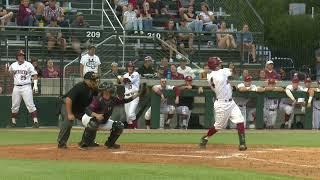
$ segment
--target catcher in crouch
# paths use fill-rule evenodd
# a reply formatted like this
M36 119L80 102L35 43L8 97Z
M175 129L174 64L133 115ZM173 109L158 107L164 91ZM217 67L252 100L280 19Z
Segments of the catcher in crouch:
M80 143L80 149L84 150L88 149L88 145L94 142L95 135L97 130L110 130L110 135L104 144L107 148L112 149L117 149L121 146L115 143L123 131L124 126L121 121L116 121L109 119L113 111L113 107L119 105L127 103L133 100L139 96L138 92L129 98L125 99L113 96L114 86L110 83L105 82L100 84L98 88L99 92L98 96L94 97L90 105L86 108L86 112L82 118L82 122L85 127L89 129L84 134ZM92 114L98 114L102 116L92 117Z

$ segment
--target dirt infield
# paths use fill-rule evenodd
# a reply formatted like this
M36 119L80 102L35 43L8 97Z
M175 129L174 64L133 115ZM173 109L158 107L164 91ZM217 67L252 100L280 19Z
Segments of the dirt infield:
M79 150L76 145L71 145L68 149L62 150L57 149L55 145L47 144L48 145L8 146L0 146L0 158L42 159L51 160L79 160L103 162L122 162L175 164L198 165L217 167L223 167L247 170L254 170L262 172L281 174L304 177L320 178L320 159L315 157L320 157L320 148L306 148L266 147L260 146L250 147L246 152L241 152L237 150L237 146L231 145L209 145L206 150L199 149L196 145L186 144L182 145L172 144L123 144L120 150L109 150L103 147L94 148L87 151Z

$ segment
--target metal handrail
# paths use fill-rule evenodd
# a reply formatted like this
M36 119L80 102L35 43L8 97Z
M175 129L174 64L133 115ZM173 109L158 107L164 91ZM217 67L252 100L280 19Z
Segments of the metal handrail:
M105 1L108 5L108 6L113 14L115 18L119 24L122 30L124 31L125 30L122 24L119 19L118 19L116 14L113 9L111 5L108 1L109 0L105 0Z
M65 72L66 68L72 64L76 61L79 60L79 57L76 58L64 66L63 71L63 76L65 79ZM110 39L115 37L115 35L112 35L110 36L101 42L95 45L95 47L98 47ZM87 50L82 53L82 54L86 54L88 51Z
M109 17L104 9L102 9L102 11L105 15L107 19L112 27L114 31L116 30L114 26Z

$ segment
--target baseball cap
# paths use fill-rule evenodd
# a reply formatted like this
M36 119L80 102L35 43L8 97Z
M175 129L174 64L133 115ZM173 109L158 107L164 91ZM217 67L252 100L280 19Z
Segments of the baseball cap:
M276 84L276 80L274 79L268 79L268 84Z
M248 75L249 76L245 76L244 81L247 82L251 82L252 80L252 76Z
M266 63L266 65L273 64L275 63L271 60L268 60Z
M96 48L95 45L90 45L89 44L88 49L95 48Z
M185 79L185 81L192 81L193 80L191 76L186 76Z
M295 77L292 79L292 83L299 83L300 81L298 77Z
M82 12L78 12L77 11L76 16L83 16L83 13Z
M143 59L146 61L149 61L147 60L151 61L152 59L152 57L151 56L147 56Z
M118 66L118 63L114 62L113 63L112 61L111 66Z
M88 72L84 75L84 79L87 80L97 80L98 79L98 75L94 72L90 71L92 72Z
M311 83L312 81L310 77L308 77L305 79L305 83Z

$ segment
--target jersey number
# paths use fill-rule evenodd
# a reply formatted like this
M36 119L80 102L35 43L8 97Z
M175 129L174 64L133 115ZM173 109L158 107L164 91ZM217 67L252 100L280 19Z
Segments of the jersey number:
M20 78L22 81L26 80L26 76L25 75L21 75Z

